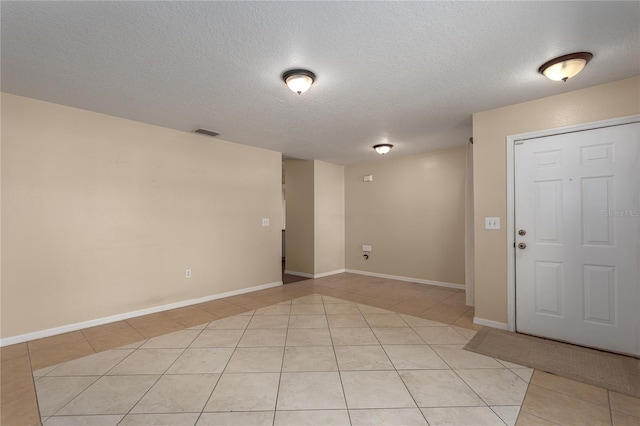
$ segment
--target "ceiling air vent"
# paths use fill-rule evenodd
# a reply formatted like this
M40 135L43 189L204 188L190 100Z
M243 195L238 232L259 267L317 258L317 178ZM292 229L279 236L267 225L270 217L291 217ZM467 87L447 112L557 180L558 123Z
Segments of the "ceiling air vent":
M195 130L194 133L197 133L213 137L215 137L219 135L219 133L212 131L200 128L200 129Z

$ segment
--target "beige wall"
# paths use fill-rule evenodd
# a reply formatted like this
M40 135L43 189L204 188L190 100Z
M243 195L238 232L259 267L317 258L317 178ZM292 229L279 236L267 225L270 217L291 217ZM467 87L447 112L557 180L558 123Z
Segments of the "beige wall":
M345 205L344 182L344 166L332 164L315 160L314 165L314 236L314 255L315 259L314 266L314 275L345 269Z
M397 158L387 157L376 162L346 166L345 174L346 204L346 268L350 269L464 285L464 209L466 153L464 147ZM373 244L373 250L368 261L363 259L362 244ZM363 176L373 174L373 182L363 182Z
M162 305L280 281L281 153L274 152L2 93L2 338ZM272 227L261 227L262 217L271 218ZM186 268L192 269L193 278L185 279Z
M473 119L474 154L475 263L476 307L475 316L503 323L507 323L507 284L506 185L506 137L510 135L632 115L640 113L640 77L625 80L474 114ZM503 228L498 231L484 231L484 217L499 216L502 220Z
M314 161L286 159L285 164L286 227L285 244L286 270L300 272L313 275L314 271Z

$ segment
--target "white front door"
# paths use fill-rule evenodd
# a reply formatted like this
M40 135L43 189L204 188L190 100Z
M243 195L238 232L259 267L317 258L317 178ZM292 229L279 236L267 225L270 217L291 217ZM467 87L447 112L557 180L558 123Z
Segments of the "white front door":
M515 189L516 331L628 354L640 355L640 123L622 125L526 140L515 144Z

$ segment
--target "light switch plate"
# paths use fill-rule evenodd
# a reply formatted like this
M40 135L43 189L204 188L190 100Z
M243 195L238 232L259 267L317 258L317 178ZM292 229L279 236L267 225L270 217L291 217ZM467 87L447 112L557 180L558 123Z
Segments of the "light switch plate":
M499 230L500 228L500 217L485 217L485 229L490 230Z
M262 218L262 225L263 227L267 227L270 226L270 222L269 218Z
M365 252L371 252L372 250L372 245L367 244L363 244L362 247L362 251Z

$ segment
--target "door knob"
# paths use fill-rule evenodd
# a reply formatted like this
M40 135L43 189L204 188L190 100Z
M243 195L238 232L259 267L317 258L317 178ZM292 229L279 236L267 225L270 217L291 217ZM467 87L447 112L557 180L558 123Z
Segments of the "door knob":
M519 235L522 236L526 235L526 230L522 229L521 228L518 232Z
M519 249L524 249L526 248L526 244L524 243L519 243L518 246Z

